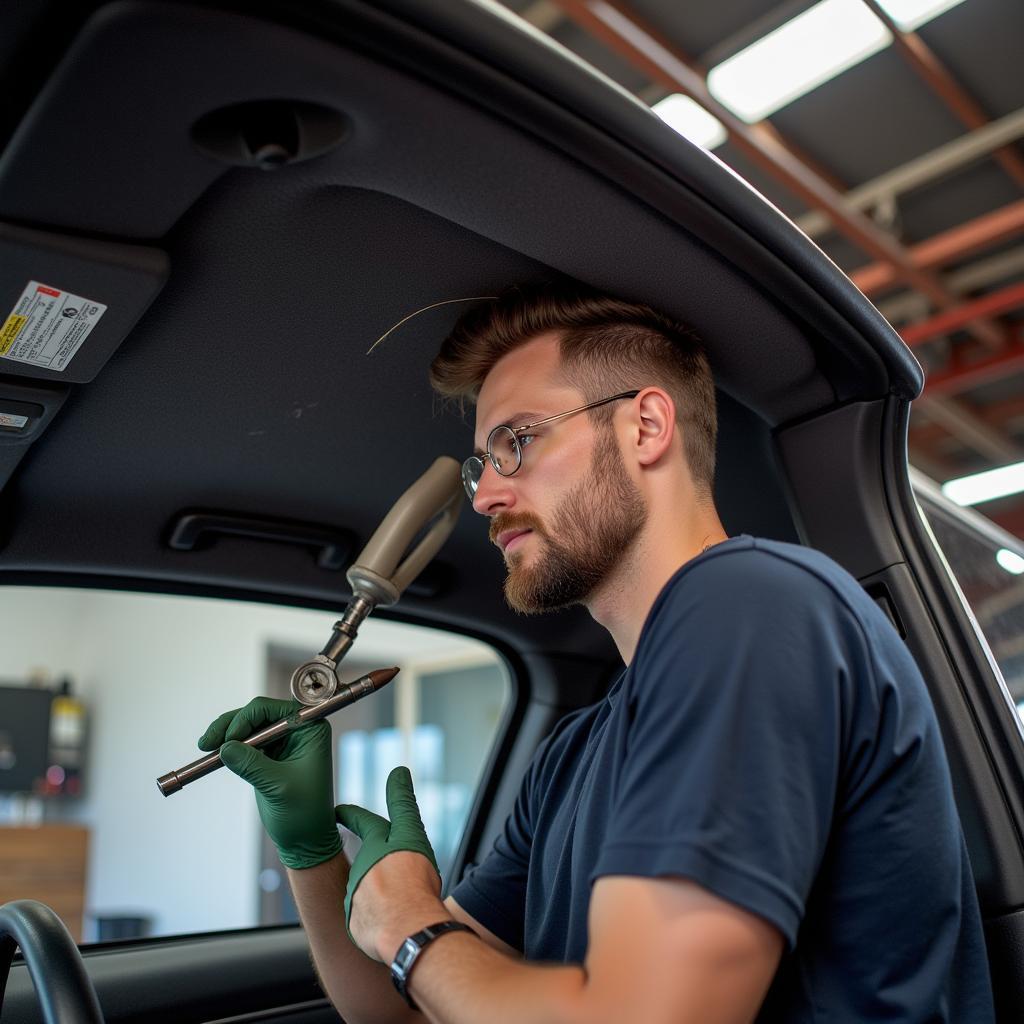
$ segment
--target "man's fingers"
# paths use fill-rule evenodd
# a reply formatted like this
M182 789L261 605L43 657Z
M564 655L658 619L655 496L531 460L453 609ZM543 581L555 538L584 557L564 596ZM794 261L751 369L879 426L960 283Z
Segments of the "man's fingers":
M228 725L224 734L224 740L243 740L262 727L286 717L301 706L297 702L280 700L258 696L241 708L236 710Z
M198 741L199 750L212 751L220 747L224 741L227 728L240 709L235 709L222 714L210 724Z
M388 821L373 812L354 804L342 804L335 807L335 820L364 840L376 834L386 838L389 825Z
M264 790L275 783L274 772L278 767L274 761L255 748L237 741L226 741L220 749L221 760L227 768L260 791Z
M422 821L415 796L410 772L407 767L400 766L393 769L389 775L386 785L386 799L389 816L393 827L411 826L423 829Z

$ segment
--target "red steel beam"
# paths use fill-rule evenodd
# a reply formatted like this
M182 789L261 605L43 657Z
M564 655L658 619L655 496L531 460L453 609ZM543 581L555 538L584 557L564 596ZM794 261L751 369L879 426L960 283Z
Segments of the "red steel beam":
M807 164L768 122L749 126L721 104L708 92L704 70L669 40L638 17L624 0L553 0L556 5L585 30L664 87L687 94L724 125L733 143L759 166L809 206L823 210L840 232L880 263L893 267L893 278L906 282L952 316L986 347L1000 351L1010 335L998 325L982 318L979 305L970 302L965 308L937 275L916 264L913 255L892 235L843 199L844 187ZM946 389L959 392L969 377L959 369L945 381L939 380L931 394L938 396ZM966 116L987 121L980 109L968 110L969 99L961 90L956 99ZM991 366L997 358L1004 373L1015 362L997 355L985 361ZM897 30L903 45L913 48ZM1024 366L1024 345L1019 356ZM943 70L934 59L932 66ZM1016 357L1015 349L1006 355Z
M994 245L1024 231L1024 198L910 247L908 252L915 265L922 269L939 267ZM865 295L870 295L896 283L899 277L890 263L878 262L861 268L851 273L850 277Z
M1020 539L1024 539L1024 499L1012 506L995 511L986 510L984 503L975 510L985 515L1008 532Z
M897 277L927 296L940 309L950 309L960 302L933 273L917 268L904 247L893 236L860 211L846 203L841 193L798 159L777 134L743 121L711 96L702 73L676 45L646 23L621 0L554 0L555 4L583 28L652 79L670 90L686 93L723 123L736 147L808 205L823 210L837 229L874 259L894 266ZM987 347L998 350L1005 342L1004 332L992 322L976 321L968 324L971 333ZM596 12L602 11L622 20L625 34ZM661 51L660 55L650 53L651 43ZM638 32L646 39L637 39Z
M979 319L997 315L1024 306L1024 282L1020 282L1000 290L940 313L926 320L907 326L900 331L901 336L908 345L914 346L934 337L966 326Z
M844 203L841 193L830 186L800 162L777 136L744 122L716 100L709 92L703 75L676 45L663 37L618 0L605 4L656 43L672 60L671 69L648 53L633 39L627 38L596 14L588 0L554 0L570 17L620 55L668 89L687 93L723 123L737 147L808 205L823 209L837 227L860 247L877 259L895 263L901 276L943 307L950 305L950 296L931 276L917 271L903 255L901 246L868 217Z
M1024 385L1020 395L988 404L983 407L971 407L970 412L980 422L996 428L1006 424L1010 421L1024 418ZM916 416L911 419L909 434L910 442L923 450L928 450L949 435L949 431L940 423L933 421L924 421Z
M785 139L770 120L765 119L750 127L756 132L764 136L767 140L788 150L802 165L806 167L839 194L847 192L847 185L828 169L790 139ZM695 64L695 68L706 76L706 71Z
M989 118L978 104L935 55L917 33L902 30L876 0L862 0L865 4L886 26L893 35L894 45L918 75L967 128L974 129L989 123ZM1024 160L1013 146L1007 145L996 151L993 156L1017 185L1024 187Z
M1019 341L996 354L988 356L966 365L948 367L942 370L927 375L924 391L924 395L937 394L953 394L962 392L1024 371L1024 344Z

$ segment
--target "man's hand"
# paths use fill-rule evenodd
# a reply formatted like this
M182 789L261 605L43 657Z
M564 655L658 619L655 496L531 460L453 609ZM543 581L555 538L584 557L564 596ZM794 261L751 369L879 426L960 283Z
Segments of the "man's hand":
M339 805L335 808L336 820L362 838L362 845L351 866L345 902L346 922L351 939L368 955L384 962L390 962L402 941L417 930L451 917L440 900L441 879L434 854L421 820L408 768L398 766L390 774L385 788L389 820L356 805Z
M254 787L259 814L267 832L277 847L282 864L290 868L308 868L330 859L342 851L333 808L333 787L330 725L322 720L296 730L277 743L259 750L238 742L259 729L299 710L302 706L296 702L257 697L244 707L223 713L207 729L198 742L200 750L212 751L219 748L224 765Z

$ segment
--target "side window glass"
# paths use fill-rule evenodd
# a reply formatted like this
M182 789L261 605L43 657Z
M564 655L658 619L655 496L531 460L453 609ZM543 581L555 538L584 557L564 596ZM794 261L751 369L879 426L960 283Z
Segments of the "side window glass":
M0 613L5 639L0 648L0 902L27 897L52 905L80 943L250 927L297 921L284 870L261 828L250 787L223 769L167 798L159 794L155 779L201 755L195 741L212 719L260 694L287 698L291 671L325 643L337 614L213 599L67 589L0 587ZM487 645L445 632L371 618L340 671L346 681L375 668L398 664L402 671L386 688L332 716L337 802L355 802L383 812L386 775L399 763L411 767L423 818L443 871L447 872L464 829L472 799L510 697L510 681L503 661Z
M1024 719L1024 544L1008 535L1000 537L998 528L975 521L976 517L919 495L919 503L939 546L969 605L1001 671L1010 694Z
M393 688L393 703L375 723L358 723L339 715L336 739L337 791L341 802L356 803L386 815L384 794L386 777L394 764L409 764L416 786L417 801L443 875L447 877L469 810L480 770L498 726L506 699L503 668L492 659L461 658L423 661Z

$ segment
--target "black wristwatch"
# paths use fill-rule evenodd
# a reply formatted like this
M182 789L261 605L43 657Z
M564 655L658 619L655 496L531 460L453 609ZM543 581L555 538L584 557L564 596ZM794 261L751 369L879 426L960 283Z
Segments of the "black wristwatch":
M419 956L430 943L445 933L455 931L464 931L476 934L466 925L450 919L427 927L405 939L395 956L390 968L392 981L396 989L410 1007L419 1010L407 990L408 981L411 971Z

